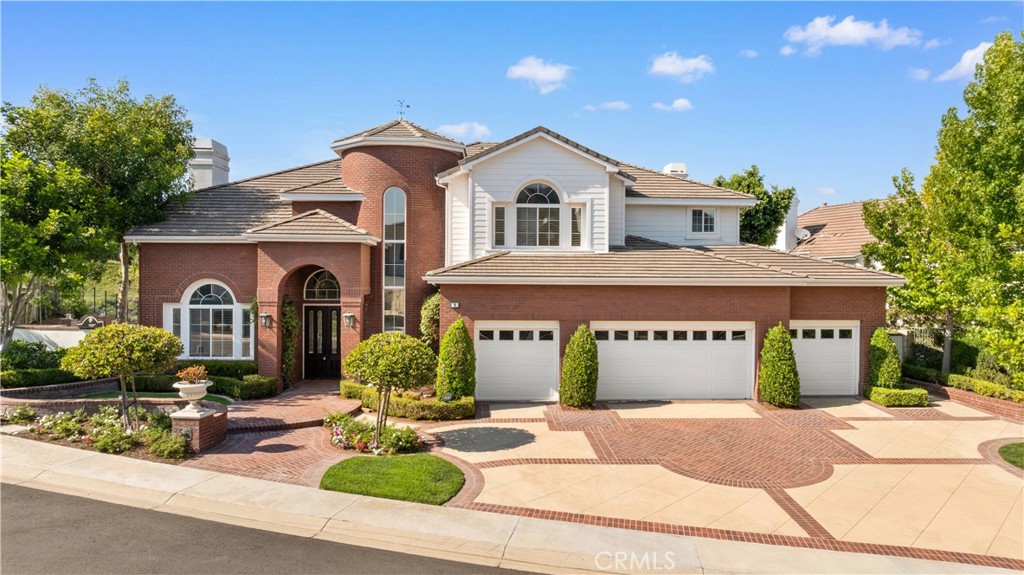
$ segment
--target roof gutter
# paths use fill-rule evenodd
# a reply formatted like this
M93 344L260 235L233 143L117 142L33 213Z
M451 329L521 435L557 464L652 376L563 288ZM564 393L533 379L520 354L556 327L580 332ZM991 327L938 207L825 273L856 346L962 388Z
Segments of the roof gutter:
M565 277L491 276L436 276L428 274L422 277L423 281L435 285L451 284L456 285L562 285L631 286L760 286L833 287L871 287L902 286L908 282L903 278L891 278L863 280L849 280L802 278L779 278L775 279L755 278L686 278L598 277Z

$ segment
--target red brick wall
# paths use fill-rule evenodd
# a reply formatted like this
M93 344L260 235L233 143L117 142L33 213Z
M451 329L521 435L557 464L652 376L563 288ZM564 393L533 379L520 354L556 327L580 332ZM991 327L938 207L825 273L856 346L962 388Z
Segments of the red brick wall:
M435 183L436 174L455 166L460 157L451 152L430 148L413 147L367 146L344 151L342 165L342 178L347 186L364 194L364 200L355 220L349 220L378 237L383 239L383 194L390 187L399 187L405 191L407 220L406 231L406 334L419 337L420 306L433 289L421 279L425 273L444 266L445 191ZM372 293L367 299L365 335L381 332L383 320L382 277L383 244L371 249L369 278L372 286ZM337 215L346 219L340 210Z

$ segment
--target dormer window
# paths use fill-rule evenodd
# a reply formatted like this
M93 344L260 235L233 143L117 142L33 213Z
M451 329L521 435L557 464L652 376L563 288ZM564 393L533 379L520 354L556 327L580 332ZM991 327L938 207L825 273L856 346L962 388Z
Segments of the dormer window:
M714 209L702 208L704 209L691 209L691 233L698 234L713 234L716 232L715 213Z
M548 185L536 183L527 186L520 191L516 198L516 245L522 247L556 247L560 245L560 210L558 193Z

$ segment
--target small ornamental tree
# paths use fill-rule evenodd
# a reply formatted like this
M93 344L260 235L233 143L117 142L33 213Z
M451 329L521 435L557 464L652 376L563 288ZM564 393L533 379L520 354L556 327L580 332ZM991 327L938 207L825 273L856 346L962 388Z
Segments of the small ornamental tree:
M349 376L376 387L379 395L374 442L379 446L381 430L386 426L391 392L418 389L427 385L434 381L437 365L437 357L424 343L417 339L399 332L387 332L373 335L359 344L344 360L343 364L345 372Z
M800 383L790 335L785 327L781 323L769 329L766 335L760 356L761 362L759 373L760 399L765 402L782 407L798 407L800 399Z
M438 346L440 331L440 293L435 293L424 300L421 309L421 319L420 324L421 340L429 347L436 352L438 350Z
M457 400L463 397L475 395L476 381L476 363L475 352L472 340L461 316L447 330L441 342L435 389L435 395L443 400Z
M580 408L590 408L596 399L599 370L598 351L595 336L587 325L581 324L570 339L566 347L562 365L562 371L559 394L562 405Z
M873 387L896 388L901 387L901 364L896 346L884 328L878 328L874 332L870 342L869 359L869 385Z
M133 398L137 399L134 376L140 373L161 372L173 366L176 358L184 351L181 341L171 333L160 328L120 323L116 323L93 330L77 345L68 349L61 361L62 368L84 378L97 378L117 376L120 381L122 408L125 430L132 427L127 408L127 384L130 380Z

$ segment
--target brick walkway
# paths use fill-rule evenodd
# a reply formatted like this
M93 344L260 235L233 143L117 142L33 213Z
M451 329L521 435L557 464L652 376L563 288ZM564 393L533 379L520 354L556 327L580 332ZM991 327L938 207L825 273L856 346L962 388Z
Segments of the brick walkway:
M303 382L279 395L271 398L237 402L229 405L229 434L274 431L320 426L325 415L336 411L358 413L360 408L360 400L344 399L339 396L339 386L337 380L324 381L315 381Z

